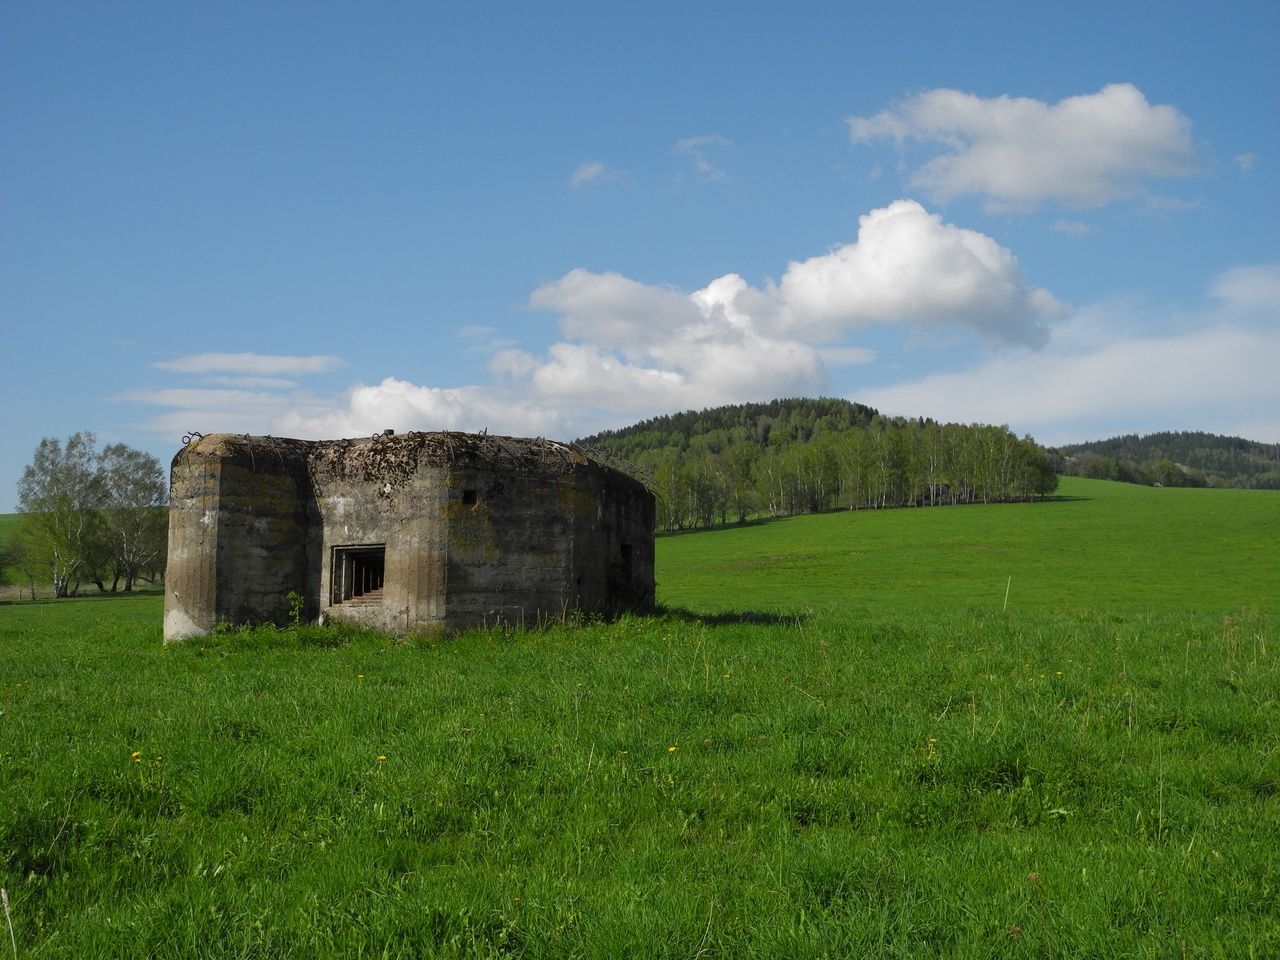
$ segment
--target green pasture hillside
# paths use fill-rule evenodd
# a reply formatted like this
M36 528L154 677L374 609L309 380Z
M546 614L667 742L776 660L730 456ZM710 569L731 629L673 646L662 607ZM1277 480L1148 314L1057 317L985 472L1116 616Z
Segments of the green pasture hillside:
M1246 607L1275 610L1280 594L1280 492L1266 491L1150 488L1121 483L1065 477L1056 496L1045 502L848 512L793 517L703 533L663 536L657 542L659 597L664 604L703 612L745 610L772 612L832 611L849 616L908 616L946 611L1003 609L1021 610L1085 612L1098 609L1140 611L1185 609L1216 613Z
M14 955L23 958L636 958L1155 958L1280 957L1280 617L1276 609L1277 493L1154 489L1070 480L1050 503L829 514L659 539L660 615L405 641L337 626L235 631L164 647L159 593L0 604L0 884L8 896Z

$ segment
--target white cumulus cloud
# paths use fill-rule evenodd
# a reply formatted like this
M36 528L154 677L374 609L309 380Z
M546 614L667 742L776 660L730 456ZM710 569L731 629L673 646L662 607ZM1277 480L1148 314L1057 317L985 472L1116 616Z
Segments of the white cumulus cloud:
M667 288L649 286L615 275L575 271L560 280L536 290L531 298L532 305L559 311L561 330L574 341L552 344L545 360L510 353L495 359L503 373L528 376L531 392L543 401L594 405L629 414L715 405L766 395L772 396L814 392L826 386L826 371L815 347L802 341L767 335L701 291L689 296Z
M935 327L958 323L968 327L991 342L1010 342L1040 347L1048 337L1043 320L1068 314L1068 309L1044 289L1028 286L1013 254L986 235L946 223L914 201L901 200L861 217L857 241L815 258L790 264L776 292L780 304L779 321L784 329L806 331L812 336L834 336L852 327L874 323L908 323Z
M533 291L530 304L559 313L562 332L571 339L582 340L632 356L680 352L691 338L744 337L749 331L766 338L788 338L812 345L837 340L852 330L876 324L963 325L990 342L1041 346L1047 337L1045 322L1070 313L1049 291L1028 284L1012 253L984 234L949 224L914 201L901 200L860 217L857 240L819 256L790 263L780 281L755 288L735 273L719 277L692 294L636 281L615 273L594 273L579 268Z
M641 283L616 273L595 273L582 269L574 269L557 280L539 287L530 296L531 307L559 312L561 332L571 339L586 340L603 347L630 353L665 341L680 329L699 322L701 317L697 307L688 297L677 290Z
M1166 334L1135 330L1126 320L1128 305L1101 306L1082 312L1068 323L1048 349L1036 355L995 356L972 369L935 374L913 381L862 392L855 398L894 415L925 415L951 420L1008 423L1020 431L1031 431L1041 442L1060 443L1097 439L1123 432L1192 429L1239 435L1267 442L1280 442L1280 331L1271 320L1280 308L1280 266L1236 268L1219 276L1211 286L1212 300L1200 313L1184 320L1179 330Z
M874 325L965 329L993 345L1041 346L1050 322L1068 312L1048 291L1028 285L1012 253L988 236L949 224L914 201L902 200L861 217L856 240L814 257L789 263L780 280L754 285L730 272L691 292L643 282L615 273L575 269L531 292L528 305L555 315L561 339L536 354L496 335L492 328L472 325L456 331L463 352L487 355L490 382L454 387L426 386L391 377L324 399L300 392L158 391L132 398L156 406L183 406L199 429L233 429L303 436L357 436L383 429L481 429L551 435L622 423L657 413L784 396L818 394L829 389L828 368L872 363L876 353L846 339ZM251 369L330 368L332 358L292 358L202 354L164 365L175 372ZM218 404L226 404L227 418L214 416Z
M868 363L875 355L865 348L840 343L850 332L876 324L965 327L990 343L1041 347L1047 336L1046 322L1069 313L1048 291L1028 285L1012 253L985 235L948 224L913 201L902 200L862 217L856 241L818 256L789 264L780 281L754 286L737 274L727 274L690 293L617 275L576 269L532 292L529 305L556 313L565 342L554 344L543 359L515 349L494 355L490 369L507 383L525 381L532 396L545 403L591 405L627 414L708 406L757 398L820 392L828 384L827 365Z
M388 428L400 430L454 430L499 432L523 435L553 436L562 432L565 424L556 412L527 405L497 389L488 387L434 388L387 376L377 384L352 386L340 403L323 409L291 411L275 418L272 425L279 434L307 438L346 437L366 435Z
M1053 104L1029 98L1000 97L986 98L952 89L937 89L916 95L875 116L846 118L851 139L856 143L888 139L900 144L916 140L940 145L942 152L914 171L907 182L938 200L966 195L984 196L993 209L1030 209L1050 200L1084 208L1099 205L1135 192L1145 179L1186 175L1197 169L1199 159L1191 137L1190 121L1172 105L1152 105L1137 87L1124 83L1105 86L1096 93L1065 98Z

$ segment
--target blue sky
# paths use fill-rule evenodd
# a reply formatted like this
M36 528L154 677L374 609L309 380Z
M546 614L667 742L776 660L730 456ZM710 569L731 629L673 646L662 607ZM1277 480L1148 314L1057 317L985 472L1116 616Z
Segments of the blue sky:
M87 429L170 458L187 430L354 437L383 429L474 429L569 438L674 410L791 395L842 395L894 414L1001 423L1052 444L1164 429L1200 429L1280 442L1280 6L1274 3L786 4L6 4L0 19L0 350L5 422L0 444L0 509L16 501L16 481L40 439Z

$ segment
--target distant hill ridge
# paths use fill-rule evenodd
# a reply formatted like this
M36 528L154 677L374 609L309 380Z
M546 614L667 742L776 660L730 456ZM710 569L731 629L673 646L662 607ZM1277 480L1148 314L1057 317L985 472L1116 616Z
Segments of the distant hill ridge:
M1280 489L1280 444L1268 444L1237 437L1193 431L1165 431L1144 435L1128 434L1091 442L1061 446L1057 451L1059 471L1065 474L1148 484Z
M801 397L721 406L649 418L629 426L580 438L579 443L624 461L623 465L651 478L663 460L674 458L682 464L704 452L721 461L739 444L782 450L853 431L864 432L872 426L894 428L914 438L941 426L930 418L885 417L872 407L842 399ZM1060 474L1164 486L1199 486L1280 489L1280 445L1196 431L1167 431L1144 435L1128 434L1091 442L1067 445L1047 452L1053 470ZM950 429L962 431L970 429L953 425Z

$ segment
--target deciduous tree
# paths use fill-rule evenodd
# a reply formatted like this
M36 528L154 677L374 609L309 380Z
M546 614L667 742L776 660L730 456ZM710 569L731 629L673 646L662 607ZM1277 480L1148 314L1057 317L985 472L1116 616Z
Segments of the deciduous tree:
M34 558L47 569L52 581L55 597L66 597L78 584L102 526L98 512L105 502L102 478L97 468L96 437L92 432L79 432L70 437L65 447L55 438L45 438L38 445L32 463L25 468L18 486L20 510L25 514L22 536Z
M111 578L113 591L123 582L126 592L143 572L155 569L165 547L167 487L164 474L156 457L123 444L112 444L97 454L95 434L85 431L71 436L64 447L56 438L42 439L19 484L19 506L25 517L20 536L29 564L48 573L57 598L75 593L82 582L93 581L105 592L105 579Z
M97 466L106 492L101 514L113 570L113 592L122 578L124 591L131 591L137 577L152 566L165 547L167 519L163 506L167 501L167 485L159 461L152 455L122 444L112 444L103 449Z

